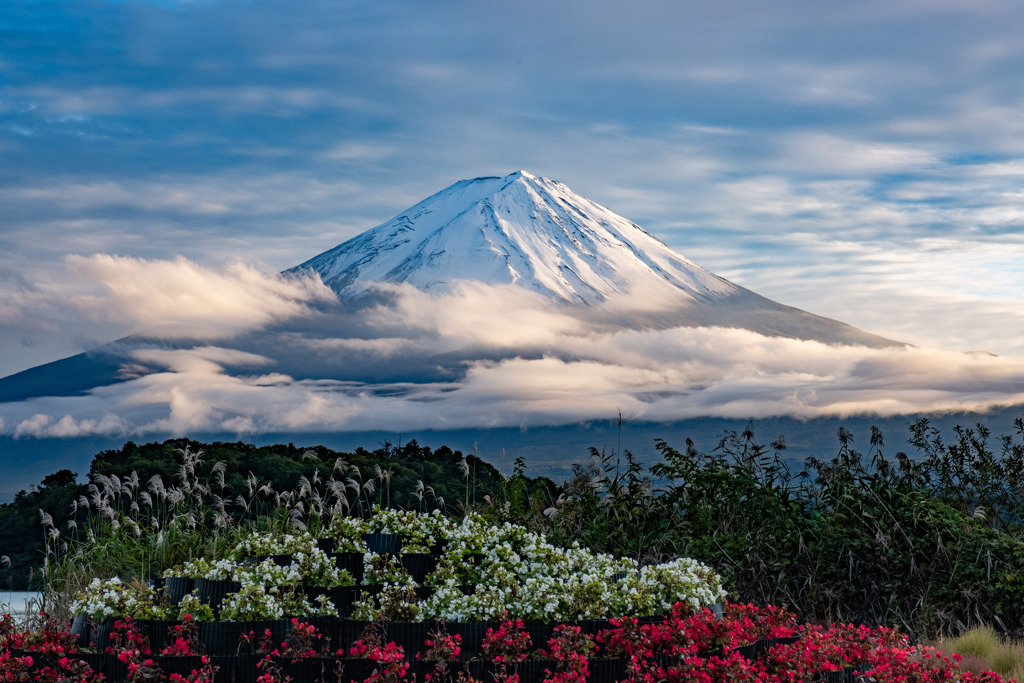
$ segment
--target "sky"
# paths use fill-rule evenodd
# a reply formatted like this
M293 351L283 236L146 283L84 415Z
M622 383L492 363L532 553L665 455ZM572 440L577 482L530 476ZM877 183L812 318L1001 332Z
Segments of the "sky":
M788 1L476 2L257 0L5 0L0 10L0 377L131 334L184 324L214 339L299 315L328 296L316 282L284 283L274 275L375 226L457 180L524 170L557 180L644 227L688 258L760 295L925 349L930 360L910 363L922 377L941 367L969 378L973 398L994 375L1007 384L983 401L1018 400L1024 360L1024 68L1024 4L998 0L894 0L836 3ZM1 433L55 433L64 405L43 414L25 406L10 414ZM502 365L471 369L496 402L508 401L503 384L526 376ZM848 385L866 381L865 366L899 377L901 361L836 360ZM775 349L789 358L766 376L799 377L807 350ZM751 376L739 343L717 377L732 381ZM589 377L587 367L542 367L537 382ZM963 350L997 354L999 371L963 362ZM224 355L202 350L189 368L224 367ZM96 410L93 418L75 417L72 431L118 417ZM620 366L616 390L637 378L633 361ZM914 384L900 399L910 404L935 387ZM828 362L815 358L815 382L826 381ZM763 401L785 400L787 385L776 385ZM915 404L923 409L946 405L946 394ZM616 394L594 410L613 411L623 405ZM413 404L394 406L395 420ZM652 377L644 392L667 381Z

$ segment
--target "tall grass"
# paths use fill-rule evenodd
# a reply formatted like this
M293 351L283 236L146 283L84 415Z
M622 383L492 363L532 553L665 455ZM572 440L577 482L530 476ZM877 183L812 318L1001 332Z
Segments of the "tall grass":
M961 662L961 669L978 673L985 670L994 672L1005 678L1009 677L1019 681L1024 681L1024 643L1002 638L992 626L986 625L973 628L956 637L940 641L939 646L944 652L960 654L963 658Z
M202 450L180 449L181 463L171 482L156 474L145 483L133 472L127 476L93 474L86 493L74 502L70 517L62 522L43 512L40 518L47 538L44 565L43 608L60 619L69 618L70 600L95 578L123 577L145 580L160 576L169 567L197 558L217 559L225 556L242 534L252 530L283 531L301 529L315 533L330 526L333 517L369 509L376 484L388 485L389 472L378 470L376 479L364 480L358 469L339 458L329 470L312 455L318 466L311 477L301 476L294 489L278 491L250 474L245 481L245 491L233 497L226 490L226 464L223 460L204 468Z

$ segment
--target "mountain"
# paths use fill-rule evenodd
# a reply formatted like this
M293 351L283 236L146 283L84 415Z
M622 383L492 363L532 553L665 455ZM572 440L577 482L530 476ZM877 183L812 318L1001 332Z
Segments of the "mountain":
M178 436L269 442L376 444L444 434L495 462L521 454L575 463L595 424L647 424L645 435L680 434L674 423L712 439L714 430L756 419L821 420L815 430L825 432L853 416L951 413L1020 404L1018 380L994 381L993 359L927 352L765 298L693 263L635 224L554 181L519 171L508 176L459 181L382 224L282 273L285 279L315 272L338 296L310 296L288 312L211 338L184 338L162 327L0 379L0 472L21 487L65 466L80 471L99 447Z
M514 285L542 295L557 304L592 308L632 295L661 303L653 310L616 310L620 324L645 327L716 326L741 328L772 336L875 347L896 346L901 344L841 323L771 301L710 272L681 255L631 221L578 194L559 182L520 171L504 177L484 177L455 183L382 224L316 256L288 272L313 271L343 299L357 300L378 290L381 284L406 284L428 292L446 291L454 281L468 280L493 285Z

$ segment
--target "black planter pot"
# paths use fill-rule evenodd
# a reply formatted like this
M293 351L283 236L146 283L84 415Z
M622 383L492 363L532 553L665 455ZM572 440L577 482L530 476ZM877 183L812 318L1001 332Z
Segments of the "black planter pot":
M321 635L321 640L319 645L314 645L320 650L330 650L337 649L336 644L341 642L344 636L342 629L342 619L332 616L309 616L311 617L298 618L300 622L307 623L314 627L317 633Z
M219 618L222 600L229 594L236 592L242 587L239 582L231 580L217 580L200 578L195 580L194 586L199 600L210 605L213 610L215 616Z
M202 657L198 655L188 655L184 656L157 656L153 657L154 662L166 675L177 674L187 678L193 670L199 671L203 666ZM220 675L216 678L220 679Z
M190 577L165 577L164 582L164 591L170 602L175 605L179 605L183 597L191 592L193 587L193 579Z
M364 535L364 539L367 545L369 552L377 554L397 554L401 553L402 545L407 535L401 534L372 533Z
M556 624L535 620L524 620L524 629L530 637L533 649L548 648L548 642L552 637Z
M736 650L742 656L749 661L755 661L763 650L764 652L764 640L762 639L753 643L737 647Z
M199 625L199 637L205 647L206 653L216 656L233 656L239 653L241 641L241 635L253 629L254 622L221 622L204 622ZM262 631L256 631L257 635Z
M799 636L793 636L791 637L781 637L764 639L764 650L768 650L772 647L779 645L792 645L800 640Z
M488 629L499 629L502 623L495 621L487 622L460 622L447 624L448 632L454 635L459 635L462 640L462 652L464 657L468 659L482 654L482 643Z
M387 625L386 640L394 643L402 647L406 660L414 660L417 653L422 653L426 651L425 641L430 631L437 627L435 622L392 622Z
M339 632L339 640L337 643L337 649L344 648L347 653L356 641L363 638L364 631L374 623L368 621L344 619L341 622ZM384 639L384 643L388 642Z
M317 683L337 680L335 674L337 658L315 658L293 659L281 656L271 656L276 664L280 667L282 675L290 677L294 681Z
M275 555L256 556L251 559L254 565L259 564L265 560L270 559L276 566L283 567L288 566L293 563L294 555L290 554L273 554Z
M168 645L174 642L169 640L169 629L178 623L177 621L157 620L140 620L135 622L140 633L148 637L150 649L154 654L158 653Z
M333 677L327 680L334 681L339 680L357 682L361 683L372 675L379 665L375 662L371 660L358 658L339 658L332 661L332 665L336 668L330 673Z
M400 555L400 560L402 565L410 575L416 583L421 584L425 582L427 575L435 571L438 564L438 558L434 555L422 553L408 553Z
M603 631L612 627L607 619L584 619L573 623L573 625L579 626L582 634L589 636L592 638L602 631Z
M348 571L353 577L357 585L362 582L364 575L364 555L361 553L343 552L345 553L334 553L330 556L334 559L336 565L339 569Z
M256 683L258 676L262 673L256 665L265 657L261 655L243 654L224 659L216 679L218 683L222 681L230 683Z
M335 552L336 542L334 538L330 537L317 539L317 547L322 551L328 554L331 554Z
M127 679L127 665L119 660L116 654L111 654L102 653L95 655L95 665L90 665L95 672L102 673L107 680L112 681L123 681Z
M558 662L552 659L541 659L539 660L528 660L518 663L518 672L520 683L542 683L547 676L546 672L550 671L553 673L557 672ZM511 673L513 669L510 666L508 670Z
M100 660L102 655L94 653L80 652L76 652L72 655L69 655L69 658L76 659L83 662L91 669L95 672L99 674Z
M588 662L588 683L616 683L625 679L627 669L628 661L624 659L590 659Z
M110 637L113 631L114 619L109 618L101 622L97 622L93 619L90 638L92 648L102 653L108 647L112 645Z
M437 541L430 547L430 551L432 554L439 555L444 553L449 543L447 539L442 539Z
M73 617L70 629L71 634L76 637L76 647L83 647L88 646L91 640L91 630L89 620L89 615L85 614L78 614Z

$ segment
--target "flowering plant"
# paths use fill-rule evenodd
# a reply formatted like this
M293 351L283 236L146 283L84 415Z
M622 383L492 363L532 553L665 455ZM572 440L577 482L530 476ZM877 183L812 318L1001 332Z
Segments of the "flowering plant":
M279 649L274 651L282 656L294 659L303 659L321 656L327 656L329 649L330 639L321 633L312 625L297 618L291 618L291 627L285 640Z
M215 617L212 607L208 604L200 600L195 592L183 596L179 603L178 608L178 621L207 622L214 621Z
M368 552L364 556L364 573L363 584L367 585L388 584L410 584L415 585L407 570L403 567L397 556L389 554L382 555Z
M190 614L186 614L181 618L181 623L173 625L168 629L168 633L170 644L165 646L159 653L165 656L186 656L203 653L204 647L202 642L198 637L198 622Z
M415 587L411 585L385 585L381 591L374 595L362 592L359 599L353 604L352 618L367 621L386 621L411 622L418 621L421 614L421 608L415 591Z
M483 651L486 657L492 661L499 663L518 663L525 659L532 641L529 635L524 629L524 625L521 619L512 620L506 619L497 630L488 628L483 640Z
M162 619L167 617L167 608L159 603L156 594L148 584L123 582L120 578L114 577L106 580L98 578L93 579L85 589L77 594L71 606L72 612L76 614L87 614L100 621L110 618L131 616L135 618Z
M558 662L556 672L546 669L546 681L553 683L584 683L587 679L589 673L588 666L588 658L596 648L594 641L588 636L583 634L580 627L563 624L555 627L552 638L548 642L549 651L542 653Z
M303 594L289 588L268 587L255 583L244 583L239 591L227 595L222 603L221 612L221 619L225 621L248 621L272 619L279 619L294 615L337 616L337 610L326 596L319 596L314 602L310 602Z
M165 577L177 577L200 578L212 580L236 580L239 569L238 563L231 559L222 559L211 562L203 558L198 558L172 568L165 571Z
M370 659L380 664L364 683L396 683L405 679L409 669L409 663L405 662L403 648L393 642L383 644L383 628L378 624L371 624L361 635L359 640L354 643L349 653L350 657ZM345 650L338 650L339 657L343 654Z

